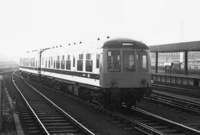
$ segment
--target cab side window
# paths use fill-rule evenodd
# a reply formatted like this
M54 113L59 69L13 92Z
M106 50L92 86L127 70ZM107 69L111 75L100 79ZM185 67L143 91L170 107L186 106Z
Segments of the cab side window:
M147 52L143 51L139 52L137 53L139 54L137 54L139 58L139 70L142 72L148 72L148 61Z

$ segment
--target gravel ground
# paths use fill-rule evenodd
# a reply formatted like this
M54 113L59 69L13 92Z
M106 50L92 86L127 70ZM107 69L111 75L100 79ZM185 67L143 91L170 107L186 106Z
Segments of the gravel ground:
M3 98L4 96L3 103L4 101L3 109L4 107L3 112L3 124L2 128L3 128L2 132L5 134L16 134L16 130L14 121L13 116L12 110L10 106L7 98L5 92L3 92Z
M8 101L5 91L3 89L3 118L2 133L0 134L4 135L3 134L7 135L11 134L10 135L16 134L16 129L13 117L13 109L11 109L11 108ZM7 75L5 75L4 78L6 78L5 80L7 81ZM9 87L6 82L5 86L8 87Z

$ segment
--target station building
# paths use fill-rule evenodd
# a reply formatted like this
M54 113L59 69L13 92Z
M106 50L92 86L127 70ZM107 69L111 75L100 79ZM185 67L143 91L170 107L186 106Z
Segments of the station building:
M169 52L165 53L159 53L158 55L159 59L158 62L158 66L163 66L170 65L172 63L176 65L176 64L180 64L181 67L184 66L184 53L180 52ZM189 52L188 55L188 68L195 69L200 69L200 52ZM151 53L151 65L154 66L155 66L155 53Z

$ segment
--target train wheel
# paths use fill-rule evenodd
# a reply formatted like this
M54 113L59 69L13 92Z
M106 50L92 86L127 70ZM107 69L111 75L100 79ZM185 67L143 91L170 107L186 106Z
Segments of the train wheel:
M109 109L111 106L111 92L109 91L107 91L103 93L103 96L102 107L105 108Z
M115 87L111 89L112 94L111 97L111 105L113 109L119 109L121 106L121 102L122 104L121 99L121 92L119 88Z
M112 97L111 104L112 108L115 109L120 109L121 107L121 102L122 104L121 99L120 97Z
M132 106L136 106L136 100L137 100L135 95L127 95L125 99L125 104L129 110L130 109L131 109Z

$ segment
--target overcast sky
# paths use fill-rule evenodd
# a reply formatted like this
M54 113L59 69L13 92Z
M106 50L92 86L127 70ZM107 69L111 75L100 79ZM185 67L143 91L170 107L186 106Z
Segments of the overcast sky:
M50 47L60 45L66 45L72 42L95 40L99 37L104 39L106 36L115 37L126 37L141 41L148 45L152 45L200 40L200 15L199 17L200 9L200 0L0 0L0 54L15 56L17 57L22 52L27 50L38 49L46 47Z

